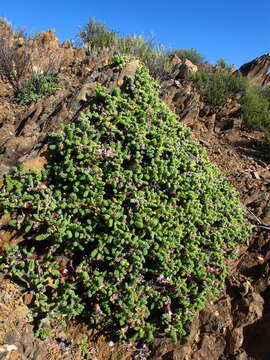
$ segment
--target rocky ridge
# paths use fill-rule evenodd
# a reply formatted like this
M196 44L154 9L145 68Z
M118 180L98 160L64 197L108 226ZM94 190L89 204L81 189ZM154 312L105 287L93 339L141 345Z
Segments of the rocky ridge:
M189 336L176 346L169 341L157 339L151 349L144 345L116 344L96 332L74 324L65 329L55 329L55 335L47 338L44 342L34 339L30 323L31 315L27 308L28 300L22 290L6 279L2 284L0 302L0 319L2 323L0 335L0 358L41 360L46 359L119 359L192 360L207 359L220 360L229 359L248 360L255 359L262 360L267 359L267 349L268 333L263 331L269 315L268 289L269 285L269 244L270 216L269 201L270 165L264 135L258 132L250 132L245 129L239 116L241 109L238 97L229 99L223 107L212 107L205 104L191 83L183 78L169 80L161 84L161 97L188 127L190 126L198 140L206 147L210 158L225 172L229 179L238 190L250 220L254 225L253 235L248 242L240 247L238 259L230 263L231 271L224 293L216 303L211 303L194 319ZM0 162L0 175L3 176L11 171L12 167L24 162L30 167L42 166L46 160L46 137L50 132L58 129L60 124L72 121L81 110L85 107L97 84L101 84L111 90L120 83L124 75L132 75L136 70L137 62L133 61L120 73L113 73L109 65L110 53L108 52L99 58L88 55L85 49L74 49L67 44L60 46L52 32L46 32L31 43L35 49L42 49L46 46L60 53L69 50L70 56L62 66L61 76L66 86L55 94L28 107L20 106L11 101L12 90L7 83L0 83L0 106L5 116L1 119L0 137L1 141ZM81 331L89 336L89 353L83 354L79 347ZM10 236L0 229L1 243L12 240ZM261 341L259 345L252 342L255 333L261 335ZM19 319L13 309L21 309L23 316ZM15 345L12 351L5 350L4 345ZM1 225L6 221L1 218ZM20 48L24 46L21 40Z
M249 79L251 84L257 87L264 87L269 85L270 80L270 76L268 72L270 65L270 53L267 53L253 60L252 61L242 65L239 70L241 73Z

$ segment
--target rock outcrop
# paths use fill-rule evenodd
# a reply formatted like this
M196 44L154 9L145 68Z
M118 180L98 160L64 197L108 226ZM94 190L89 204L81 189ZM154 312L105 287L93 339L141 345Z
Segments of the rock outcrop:
M170 60L171 62L174 66L174 71L177 75L176 74L176 79L185 79L190 75L188 74L196 73L198 70L198 66L194 64L188 59L180 59L176 54L171 54L170 56Z
M250 62L244 64L240 67L239 71L245 76L249 79L251 84L258 87L264 87L270 84L270 74L268 74L268 71L270 67L270 53L268 53L259 57L258 57Z

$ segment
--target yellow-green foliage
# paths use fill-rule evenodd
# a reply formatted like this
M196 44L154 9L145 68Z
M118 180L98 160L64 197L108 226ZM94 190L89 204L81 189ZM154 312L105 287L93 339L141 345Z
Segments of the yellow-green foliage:
M8 228L24 233L25 242L1 255L0 268L21 281L34 294L32 305L35 317L39 322L39 334L44 334L42 319L53 321L57 317L69 319L79 315L89 323L107 325L121 338L129 338L151 342L155 338L161 336L171 336L175 342L179 335L185 334L187 324L209 299L215 299L223 288L227 270L225 260L235 253L237 242L243 241L250 231L236 193L214 165L209 163L206 153L190 132L160 100L157 83L149 76L148 70L141 64L134 79L126 77L123 86L110 93L102 87L97 88L96 95L89 100L88 110L81 113L77 119L52 136L50 141L51 157L43 172L29 173L18 171L6 178L0 193L0 215L8 212L11 216ZM115 57L112 66L115 71L124 66L122 58Z

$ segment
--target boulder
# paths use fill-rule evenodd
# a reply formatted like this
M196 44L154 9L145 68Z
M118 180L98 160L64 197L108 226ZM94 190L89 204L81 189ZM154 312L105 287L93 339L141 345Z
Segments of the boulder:
M175 54L171 54L169 58L170 58L170 60L173 65L177 65L182 63L181 59L174 53Z
M189 59L185 59L180 65L179 63L178 70L178 75L175 77L178 79L184 79L188 77L190 73L195 73L199 70L198 69L197 65L193 64Z
M259 57L258 57L250 62L244 64L240 67L239 71L250 80L251 84L258 87L263 87L269 85L270 77L268 73L268 71L270 67L270 53L268 53Z

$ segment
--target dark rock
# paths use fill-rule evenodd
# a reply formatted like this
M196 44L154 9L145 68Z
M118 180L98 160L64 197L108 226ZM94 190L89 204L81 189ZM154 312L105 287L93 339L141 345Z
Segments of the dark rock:
M218 336L215 334L203 334L202 338L200 340L200 348L192 354L192 360L202 360L206 359L217 360L223 355L225 350L226 344L224 337Z
M226 352L230 354L235 354L239 349L242 346L244 338L243 333L243 328L241 327L239 328L234 328L228 331L227 338L227 343Z
M198 69L197 65L194 65L190 60L186 59L183 62L178 65L178 75L177 73L176 79L184 79L188 78L189 75L198 71Z
M198 105L193 105L189 107L188 107L182 115L181 122L182 122L188 125L192 125L196 122L198 121L199 113L200 109Z
M268 53L259 57L258 57L252 61L241 66L239 70L240 71L242 75L246 76L250 81L252 85L261 87L269 85L270 77L268 73L268 72L270 65L270 53Z
M244 297L237 301L236 306L234 310L234 324L235 328L244 327L253 323L258 320L262 317L264 300L263 299L258 293L253 292Z
M217 132L218 132L241 128L242 124L242 120L238 118L230 118L219 121L216 125L215 130Z

